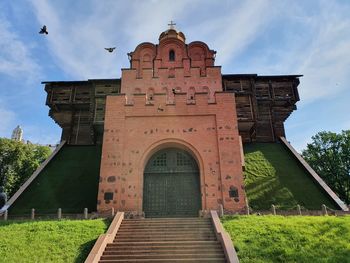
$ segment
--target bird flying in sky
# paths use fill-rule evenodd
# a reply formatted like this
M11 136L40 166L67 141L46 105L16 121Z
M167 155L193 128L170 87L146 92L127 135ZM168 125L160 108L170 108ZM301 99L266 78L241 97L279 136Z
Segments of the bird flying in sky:
M48 34L47 28L46 25L44 25L39 32L39 34Z
M116 47L112 47L110 48L106 48L104 49L111 53L113 52Z

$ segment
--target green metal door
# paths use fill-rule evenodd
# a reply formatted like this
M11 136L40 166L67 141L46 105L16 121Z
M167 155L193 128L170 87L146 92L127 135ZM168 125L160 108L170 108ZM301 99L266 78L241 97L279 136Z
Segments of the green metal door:
M183 150L174 148L169 148L157 152L148 162L145 169L144 176L143 209L145 213L146 217L171 217L198 216L198 212L201 208L199 174L199 170L196 162L192 156Z

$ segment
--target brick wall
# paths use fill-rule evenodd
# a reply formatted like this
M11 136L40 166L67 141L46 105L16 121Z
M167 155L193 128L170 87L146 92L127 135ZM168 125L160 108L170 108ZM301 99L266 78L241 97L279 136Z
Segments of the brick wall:
M175 94L174 99L174 104L167 104L168 99L166 94L154 95L152 104L147 103L146 93L134 96L132 105L126 105L124 95L108 97L106 105L105 127L103 144L98 201L98 210L102 211L113 207L118 210L142 212L143 178L143 173L146 163L157 150L170 147L177 147L187 150L197 160L200 171L200 180L203 210L218 209L218 205L222 204L227 211L238 211L243 209L245 204L240 149L235 108L234 94L228 93L216 93L214 99L216 103L208 103L208 94L196 93L194 101L189 102L186 94ZM231 186L238 189L239 199L230 197L229 192ZM110 198L113 193L112 200L104 200Z

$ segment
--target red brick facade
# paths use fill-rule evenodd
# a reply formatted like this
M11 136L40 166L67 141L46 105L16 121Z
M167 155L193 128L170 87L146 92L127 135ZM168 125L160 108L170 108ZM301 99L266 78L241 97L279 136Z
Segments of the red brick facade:
M241 147L238 131L235 97L233 93L222 92L222 84L221 67L214 67L215 52L202 42L185 43L185 36L180 32L171 29L161 34L159 44L142 43L130 54L131 68L122 70L121 95L107 96L98 200L98 211L104 211L113 207L117 210L142 213L143 187L144 168L154 153L162 149L171 147L185 150L193 156L199 166L202 210L218 209L221 203L226 211L235 212L245 208L245 194L243 186ZM232 190L238 190L238 197L232 197Z

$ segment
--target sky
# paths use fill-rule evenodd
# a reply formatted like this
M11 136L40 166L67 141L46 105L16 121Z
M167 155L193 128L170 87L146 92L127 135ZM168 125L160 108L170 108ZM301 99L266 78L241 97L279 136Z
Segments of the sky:
M346 0L331 1L313 0L304 1L264 0L239 1L231 0L214 1L210 0L77 0L0 0L0 137L10 137L13 129L20 124L24 131L24 139L34 143L53 144L59 142L61 129L48 115L49 108L45 104L46 93L42 81L67 81L106 78L120 78L122 68L129 67L127 53L134 50L137 45L142 42L158 43L159 34L168 28L169 21L175 21L177 29L185 34L187 43L198 40L205 42L217 52L215 65L222 65L222 73L231 74L283 75L302 74L299 87L300 100L297 104L297 108L285 122L286 137L298 151L305 149L307 143L311 143L311 137L320 131L339 132L350 127L350 1ZM44 24L48 27L49 35L41 35L37 33ZM117 46L116 52L109 53L103 48Z

